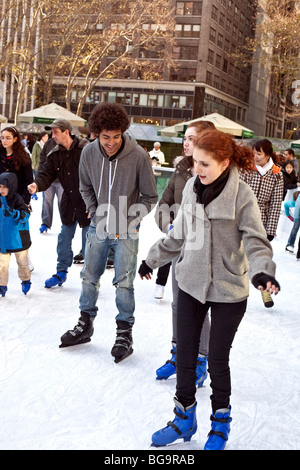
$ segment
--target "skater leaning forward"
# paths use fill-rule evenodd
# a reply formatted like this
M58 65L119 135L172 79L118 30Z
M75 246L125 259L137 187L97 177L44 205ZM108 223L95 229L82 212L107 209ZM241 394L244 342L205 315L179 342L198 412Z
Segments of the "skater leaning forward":
M112 283L116 287L117 327L117 337L111 353L117 363L132 353L132 328L134 321L135 301L133 283L136 275L139 225L143 217L153 208L157 201L156 185L148 155L136 141L124 132L129 128L129 119L123 107L114 103L103 103L95 107L89 119L89 129L99 137L83 149L79 167L80 191L91 218L91 223L88 231L84 266L81 273L82 287L79 304L81 314L78 323L73 330L66 332L61 339L61 347L66 347L90 341L93 331L93 323L98 311L97 302L100 279L105 270L109 253L113 248L115 276Z
M249 186L239 178L239 169L250 171L254 167L252 149L237 145L230 135L216 130L206 130L196 139L193 156L197 175L189 180L184 189L181 207L173 223L174 227L165 238L154 244L139 269L140 276L149 279L153 269L165 264L180 253L175 272L179 287L177 311L177 378L175 405L175 419L151 437L154 446L166 445L178 439L190 440L197 429L195 391L196 370L199 339L204 318L209 308L211 309L211 327L208 360L211 382L212 428L204 448L208 450L221 450L225 447L230 428L231 414L230 397L231 391L229 353L236 332L246 310L247 298L249 294L249 277L255 287L260 290L264 288L277 295L280 286L274 277L276 267L272 259L272 249L261 220L259 207L255 195Z

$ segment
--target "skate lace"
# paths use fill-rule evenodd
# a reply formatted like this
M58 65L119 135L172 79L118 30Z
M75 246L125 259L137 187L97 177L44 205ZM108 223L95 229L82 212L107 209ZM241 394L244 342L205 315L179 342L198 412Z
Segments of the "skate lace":
M128 350L132 342L130 337L128 335L128 330L119 330L118 328L117 333L117 334L114 346L115 347L121 346L127 348Z
M83 331L83 327L85 324L86 323L81 320L78 320L78 324L75 326L73 330L69 330L69 333L73 336L75 337L79 331L79 333L82 333Z

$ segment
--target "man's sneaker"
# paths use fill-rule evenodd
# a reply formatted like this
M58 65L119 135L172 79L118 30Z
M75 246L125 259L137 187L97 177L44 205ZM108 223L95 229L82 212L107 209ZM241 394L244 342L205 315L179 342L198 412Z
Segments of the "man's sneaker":
M295 252L294 251L294 247L290 245L287 245L285 248L285 250L291 253Z
M41 234L43 233L47 233L47 231L49 228L47 225L43 224L42 224L40 228L39 229L39 230Z
M155 299L159 299L159 300L163 299L164 295L164 288L165 290L164 286L157 284L156 285L155 291L154 293L154 297Z
M73 262L75 264L80 264L84 263L84 259L82 253L77 254L75 257L74 255Z
M106 263L106 269L114 268L114 261L110 259L108 259Z

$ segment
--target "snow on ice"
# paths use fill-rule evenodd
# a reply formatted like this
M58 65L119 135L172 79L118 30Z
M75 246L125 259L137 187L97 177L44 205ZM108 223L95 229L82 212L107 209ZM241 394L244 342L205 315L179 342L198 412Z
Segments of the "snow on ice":
M60 222L56 208L53 227L46 235L40 235L42 194L37 201L32 200L33 210L30 224L33 243L30 254L34 269L32 276L32 287L26 298L22 292L14 257L11 261L8 291L5 298L0 297L0 397L1 409L0 450L141 450L155 452L151 445L151 435L173 418L173 399L175 388L175 378L159 382L155 380L155 370L169 358L171 335L171 278L167 285L164 298L159 304L154 298L155 276L150 281L135 279L136 304L136 323L134 327L134 353L121 363L115 364L110 353L115 337L115 321L116 309L114 301L113 270L106 270L101 280L98 317L95 322L95 332L91 343L71 348L59 349L60 337L66 330L74 327L79 316L78 302L81 288L80 265L74 265L70 268L67 281L62 287L44 289L44 280L55 273L57 236L60 230ZM227 450L299 450L299 280L300 262L284 250L291 226L287 218L281 224L284 229L272 243L281 291L275 298L275 306L271 309L264 308L259 291L251 287L247 313L238 331L231 353L232 391L231 402L233 420ZM185 443L181 440L169 447L173 452L187 450L193 452L203 448L210 426L210 388L208 379L203 388L197 390L198 410L198 430L190 442ZM162 235L156 226L151 212L144 220L140 232L139 262L144 259L151 245ZM80 230L78 227L73 245L74 255L80 251Z

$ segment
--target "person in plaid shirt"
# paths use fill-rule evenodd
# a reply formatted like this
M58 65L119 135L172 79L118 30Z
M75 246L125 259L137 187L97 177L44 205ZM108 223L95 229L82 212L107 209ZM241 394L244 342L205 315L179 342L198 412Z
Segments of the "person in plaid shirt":
M272 241L275 236L281 209L284 187L283 175L281 171L281 167L277 164L277 156L273 151L272 144L269 140L264 139L256 142L252 147L254 155L255 166L252 173L248 173L244 171L240 171L240 178L250 185L256 196L261 213L262 221L267 233L268 240Z

